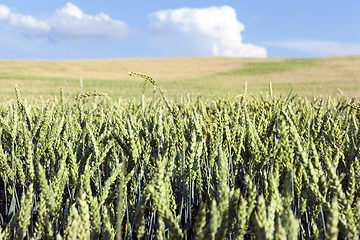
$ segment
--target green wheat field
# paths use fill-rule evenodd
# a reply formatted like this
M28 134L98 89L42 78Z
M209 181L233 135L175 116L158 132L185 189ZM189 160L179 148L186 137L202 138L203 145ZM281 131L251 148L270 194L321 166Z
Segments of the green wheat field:
M319 59L258 59L202 58L63 61L0 61L0 83L2 100L0 105L0 239L262 239L359 239L360 229L360 103L356 97L360 95L360 56Z

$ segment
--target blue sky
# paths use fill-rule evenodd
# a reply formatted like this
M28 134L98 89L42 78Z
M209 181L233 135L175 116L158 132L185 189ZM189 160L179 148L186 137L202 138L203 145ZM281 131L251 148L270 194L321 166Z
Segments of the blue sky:
M326 1L267 1L263 0L253 1L217 1L213 0L201 1L144 1L140 0L124 1L91 1L75 0L71 1L51 0L24 1L16 0L2 0L0 4L0 59L41 59L48 60L159 57L206 56L246 57L322 57L360 54L360 0Z

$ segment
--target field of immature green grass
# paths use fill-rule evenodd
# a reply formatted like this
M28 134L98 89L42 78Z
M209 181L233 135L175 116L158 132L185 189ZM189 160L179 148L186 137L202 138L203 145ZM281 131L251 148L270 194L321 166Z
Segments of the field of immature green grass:
M169 98L154 79L147 75L131 72L138 97L120 101L102 92L88 92L72 96L70 79L67 75L70 94L63 89L50 99L35 98L29 103L19 91L30 91L24 87L15 87L14 100L0 103L0 239L250 239L359 239L360 221L360 102L347 96L299 98L290 91L281 97L273 92L272 85L268 84L267 95L251 95L246 89L236 91L238 95L204 100L204 96ZM260 61L256 63L244 62L242 68L216 70L212 75L194 77L198 73L189 71L194 78L209 82L241 76L251 77L280 75L321 66L323 60ZM19 85L27 81L56 82L58 77L44 77L20 81ZM8 72L8 78L25 79L20 70L16 73ZM146 86L155 90L151 97L145 97ZM53 92L48 89L45 95ZM232 68L225 64L223 68Z
M141 97L138 90L142 85L142 80L132 78L127 75L128 71L142 72L151 75L166 92L167 99L175 100L182 95L191 94L195 97L199 93L204 93L203 97L209 99L216 95L215 100L219 97L234 96L241 94L245 82L247 82L248 93L257 95L261 92L265 95L268 90L269 81L273 84L274 95L287 94L293 87L296 94L304 97L321 96L325 97L339 95L338 88L348 97L360 96L360 56L313 59L271 59L230 58L200 57L175 58L141 59L88 60L66 61L0 61L0 100L7 101L14 97L13 92L14 85L17 84L29 102L40 96L45 100L58 94L59 88L63 88L65 95L73 97L79 93L95 91L105 92L114 99L127 99ZM153 92L149 89L144 97L151 97ZM83 90L80 85L81 78L83 83Z
M360 56L315 59L178 58L64 61L0 61L0 198L0 239L245 239L358 239L360 226L360 168L360 104L354 97L360 96ZM152 76L134 73L128 75L128 71L144 72Z

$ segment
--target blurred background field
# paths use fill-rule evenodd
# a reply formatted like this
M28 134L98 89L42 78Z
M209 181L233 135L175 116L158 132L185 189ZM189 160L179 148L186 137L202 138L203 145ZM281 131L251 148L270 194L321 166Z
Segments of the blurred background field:
M200 57L166 58L91 60L45 61L0 60L0 97L4 102L15 98L14 87L17 83L23 97L30 101L40 96L44 99L59 96L59 89L63 87L65 95L73 96L82 92L98 91L108 93L110 97L125 99L140 97L144 79L127 76L129 71L145 73L153 77L166 92L166 97L176 100L180 95L202 93L205 98L232 96L237 96L243 92L244 83L247 82L247 92L256 95L262 93L266 95L269 90L269 83L272 83L274 95L286 95L293 87L295 94L305 97L320 96L324 97L340 95L340 91L349 97L360 97L360 56L299 59L266 58L262 59L244 58ZM151 86L147 87L146 96L151 97L153 93ZM82 79L83 87L81 88L80 79Z

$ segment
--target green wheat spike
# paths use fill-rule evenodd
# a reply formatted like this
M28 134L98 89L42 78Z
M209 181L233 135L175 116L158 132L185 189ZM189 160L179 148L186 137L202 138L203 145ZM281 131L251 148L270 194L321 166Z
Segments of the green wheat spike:
M332 200L331 208L328 216L327 229L328 233L327 231L326 239L331 240L337 240L338 238L339 228L338 230L339 214L339 210L337 196L335 195Z
M24 193L21 199L21 205L22 207L18 216L18 224L17 222L18 227L16 228L15 239L22 239L26 236L28 227L30 224L31 214L31 210L33 199L33 184L30 184L25 195Z
M194 228L194 233L195 231L194 238L197 239L204 239L203 230L206 224L206 207L204 203L201 203L197 216L197 217Z
M128 72L129 75L132 76L140 77L145 79L145 81L142 92L143 96L145 94L146 84L147 86L147 81L149 81L152 85L157 86L157 84L155 80L151 77L148 75L140 73L132 72Z
M347 237L348 235L349 239L358 239L359 237L359 226L357 226L357 223L354 217L353 211L350 205L348 204L346 207L345 213L346 217Z
M216 201L214 200L213 199L210 209L210 220L204 229L202 235L209 239L214 239L217 232L220 222L220 214L218 210L217 209Z
M234 239L238 240L243 239L243 237L246 231L249 217L250 217L247 213L247 206L248 202L242 197L240 197L240 203L237 212L237 222L235 226L235 230Z

